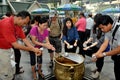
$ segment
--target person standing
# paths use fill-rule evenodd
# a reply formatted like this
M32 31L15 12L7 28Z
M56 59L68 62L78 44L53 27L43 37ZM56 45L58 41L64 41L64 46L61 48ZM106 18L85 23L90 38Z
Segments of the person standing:
M57 14L55 14L54 17L51 18L50 25L49 38L50 44L51 44L55 47L56 51L55 49L56 54L62 53L61 52L62 48L61 41L61 37L62 35L61 34L62 26L59 21ZM50 61L51 59L50 64L50 68L54 67L53 66L53 51L48 49L48 51L50 54Z
M0 79L3 80L12 80L14 77L15 72L15 68L14 66L16 65L12 65L11 62L14 63L14 51L12 49L13 46L14 48L28 51L33 51L37 54L35 55L41 55L41 51L38 49L33 47L30 43L25 37L25 35L23 31L22 30L22 26L27 25L30 20L30 14L26 11L22 11L20 12L16 15L15 16L11 16L11 17L0 20L0 43L1 41L0 46L0 56L1 54L0 59ZM26 45L26 46L19 44L17 41L18 38L21 38L22 40Z
M15 74L19 74L24 73L24 70L21 69L24 67L21 66L20 68L20 65L21 53L19 49L17 49L13 48L14 52L16 65L14 66L16 67ZM5 15L7 16L4 18L7 18L15 15L11 12L7 12ZM19 41L19 40L18 39L18 41Z
M63 34L62 41L64 42L65 46L65 52L71 52L75 53L77 48L77 43L79 39L79 37L76 27L74 26L71 18L67 18L64 20L65 22L63 29ZM72 47L71 48L71 46L72 46Z
M49 31L48 33L47 27L48 23L47 25L47 20L44 16L43 18L40 18L38 24L38 25L33 26L31 30L30 29L30 34L32 42L35 46L35 47L41 49L39 48L44 47L53 51L56 49L50 44L48 37ZM36 57L33 51L30 51L30 59L32 68L33 76L34 80L36 80L35 63L36 65L37 61L36 63ZM44 77L42 73L41 66L42 68L42 55L38 56L37 55L38 65L38 71L40 76L42 76L42 79Z
M85 40L86 35L85 37L86 24L86 19L83 12L81 12L80 15L80 19L76 22L75 26L77 29L79 36L80 40L78 42L79 50L79 54L84 55L82 56L86 56L83 54L83 46L82 45Z
M114 62L114 70L115 78L116 80L120 80L120 27L119 29L120 25L120 21L119 23L120 19L119 17L119 20L117 22L113 23L113 21L111 17L107 15L102 15L98 20L96 25L105 33L106 33L105 35L105 39L103 44L102 44L100 48L97 52L93 54L93 61L96 61L98 57L99 58L107 56L112 56L112 58ZM103 52L106 48L108 44L109 43L111 47L111 51L105 52Z
M92 18L92 14L88 14L88 18L86 20L86 29L85 33L86 39L84 40L87 40L90 36L91 33L90 33L92 29L94 24L94 20Z

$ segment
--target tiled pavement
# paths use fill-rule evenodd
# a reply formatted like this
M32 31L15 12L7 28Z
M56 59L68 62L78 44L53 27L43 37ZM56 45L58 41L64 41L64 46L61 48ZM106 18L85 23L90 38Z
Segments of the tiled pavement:
M23 74L17 75L16 74L16 79L14 80L33 80L32 77L32 75L30 63L29 53L25 51L21 51L22 55L21 60L21 67L22 65L25 71ZM106 57L104 61L105 62L102 70L101 75L99 79L100 80L115 80L114 75L113 66L113 62L110 57ZM95 69L96 67L95 66L95 62L91 62L91 58L90 57L86 57L85 62L84 60L85 64L85 74L84 78L87 80L93 80L91 76L90 78L91 71ZM43 72L46 77L49 77L50 72L51 74L51 69L49 67L49 60L50 62L49 54L46 49L44 49L43 56L43 63L42 68ZM47 78L46 80L48 80Z

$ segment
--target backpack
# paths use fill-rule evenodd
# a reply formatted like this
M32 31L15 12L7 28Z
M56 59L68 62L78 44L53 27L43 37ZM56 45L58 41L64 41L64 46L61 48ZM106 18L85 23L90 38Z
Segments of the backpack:
M58 23L61 30L62 27L62 23L58 18ZM50 28L52 21L51 19L48 23L49 27Z

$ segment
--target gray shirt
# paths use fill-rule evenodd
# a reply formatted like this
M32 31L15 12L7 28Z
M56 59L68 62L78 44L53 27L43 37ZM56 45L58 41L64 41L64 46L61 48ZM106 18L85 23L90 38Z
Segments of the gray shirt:
M97 30L96 33L93 33L93 30L91 30L91 34L90 37L94 39L93 40L92 42L96 42L99 43L95 46L99 48L102 44L104 42L105 34L103 32L100 38L98 40L97 35Z
M112 30L105 34L105 39L109 40L110 43L111 49L113 49L116 48L117 46L120 46L120 28L118 28L118 30L116 32L114 36L114 40L112 35L113 34L113 32L116 26ZM113 39L113 43L112 43L112 39ZM120 26L119 27L120 27Z

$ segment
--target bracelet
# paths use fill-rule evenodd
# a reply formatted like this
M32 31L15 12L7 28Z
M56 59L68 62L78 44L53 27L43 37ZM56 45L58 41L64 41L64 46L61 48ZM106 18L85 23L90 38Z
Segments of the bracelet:
M107 56L105 52L102 53L105 58Z

